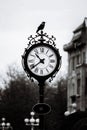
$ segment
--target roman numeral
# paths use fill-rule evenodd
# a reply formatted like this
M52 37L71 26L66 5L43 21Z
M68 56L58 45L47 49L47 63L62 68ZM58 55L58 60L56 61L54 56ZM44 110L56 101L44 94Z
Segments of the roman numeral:
M53 59L51 59L50 62L53 63L56 61Z
M34 66L34 64L31 64L30 67L32 70Z
M35 68L34 72L37 73L38 73L38 70L40 69L36 68Z
M44 48L42 48L44 47L40 48L40 52L44 53L42 52L44 52Z
M49 74L49 70L47 69L46 70Z
M35 57L35 55L30 54L30 56Z
M46 55L48 53L49 49L46 51Z
M32 59L27 61L31 62L29 63L33 63L35 61Z
M40 74L44 75L43 74L43 70L40 70Z
M54 55L52 54L50 55L48 56L51 57Z
M53 67L50 63L49 67L53 69Z
M38 54L38 50L36 49L33 51Z

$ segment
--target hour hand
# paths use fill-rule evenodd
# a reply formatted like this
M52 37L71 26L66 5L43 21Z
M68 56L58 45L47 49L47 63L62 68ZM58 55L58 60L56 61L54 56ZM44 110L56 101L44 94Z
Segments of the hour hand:
M37 65L41 63L44 64L44 60L46 59L42 58L44 59L40 59L40 61L36 64L31 67L31 69L35 68Z

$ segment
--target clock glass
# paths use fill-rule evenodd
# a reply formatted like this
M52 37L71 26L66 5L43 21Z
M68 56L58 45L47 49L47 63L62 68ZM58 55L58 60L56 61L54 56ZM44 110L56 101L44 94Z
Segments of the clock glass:
M50 46L40 45L39 43L39 45L35 47L30 50L27 56L27 66L30 71L34 74L40 76L46 76L52 73L55 69L57 65L57 56L54 50L54 48L53 50Z

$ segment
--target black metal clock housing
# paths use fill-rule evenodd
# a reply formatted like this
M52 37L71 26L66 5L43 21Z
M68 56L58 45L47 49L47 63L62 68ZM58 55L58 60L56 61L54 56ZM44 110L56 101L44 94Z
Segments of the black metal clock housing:
M24 69L27 73L28 74L32 77L33 77L38 80L48 79L50 77L58 70L60 62L60 56L58 50L56 49L52 46L48 44L44 43L45 44L41 43L43 44L37 43L39 44L35 44L33 45L29 48L25 50L25 53L23 57L23 67Z
M23 67L25 71L28 75L28 76L33 77L37 80L40 81L42 81L40 80L44 81L50 77L53 77L54 75L59 69L61 57L59 53L59 50L55 47L50 44L49 44L44 40L43 40L41 36L41 40L38 40L41 42L37 42L37 43L30 46L30 48L28 45L28 48L26 48L24 53L22 57L22 61ZM46 42L43 42L44 41Z

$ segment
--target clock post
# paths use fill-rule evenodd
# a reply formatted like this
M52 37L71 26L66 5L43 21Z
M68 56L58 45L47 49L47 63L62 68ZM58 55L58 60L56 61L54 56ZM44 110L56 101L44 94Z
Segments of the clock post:
M61 57L59 53L59 51L56 47L56 45L54 41L56 40L54 36L49 37L48 35L41 30L39 33L38 33L33 37L32 35L28 38L29 42L28 47L26 48L22 57L22 64L25 71L30 79L34 79L33 78L37 80L39 84L39 103L35 104L33 107L33 111L38 114L40 119L40 123L39 126L40 130L44 130L44 115L50 112L51 111L51 107L48 104L44 103L44 92L45 82L48 78L50 83L56 75L60 68L61 64Z
M44 82L39 82L39 103L44 103ZM44 130L44 115L42 114L39 115L40 121L40 125L39 126L40 130ZM42 109L43 109L44 108L39 108ZM40 110L42 111L44 110Z

